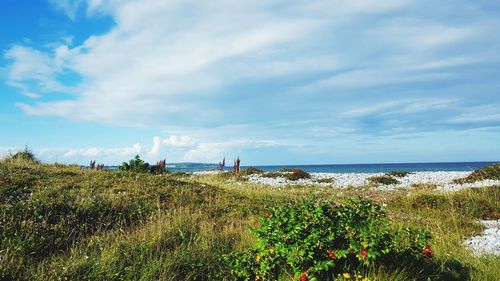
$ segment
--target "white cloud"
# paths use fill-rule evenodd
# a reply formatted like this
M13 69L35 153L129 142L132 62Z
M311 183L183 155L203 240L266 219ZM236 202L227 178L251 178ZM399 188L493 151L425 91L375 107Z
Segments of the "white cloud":
M268 147L276 146L281 145L277 142L272 140L265 140L253 141L249 140L237 139L238 140L233 140L218 142L212 142L200 143L195 147L189 150L184 156L185 160L190 161L199 161L212 163L216 163L224 158L232 157L236 158L241 154L244 149L248 149Z
M85 4L85 0L49 0L50 3L57 9L65 13L70 19L75 20L78 10Z
M64 157L68 158L81 157L115 157L132 156L141 153L142 149L141 144L137 143L130 147L118 148L100 148L96 147L81 149L71 149L64 153Z
M359 14L384 12L404 6L407 1L390 0L382 1L332 1L302 1L292 5L279 2L232 1L222 0L208 2L188 1L92 1L86 2L88 13L109 13L117 23L107 34L89 37L83 44L73 47L66 45L59 46L51 53L42 53L33 49L29 55L43 57L43 67L38 62L29 64L34 69L47 69L43 82L55 82L53 72L67 69L81 76L84 82L78 88L75 96L70 99L17 105L31 115L49 115L81 120L130 125L144 124L156 120L171 120L182 114L199 111L204 107L201 96L217 95L216 91L226 86L243 81L249 77L300 73L306 71L327 71L341 66L334 59L325 60L326 55L320 54L302 59L290 59L282 54L294 55L294 50L308 44L318 38L323 30L335 24L336 17L318 18L316 14L325 11L334 11L348 18ZM80 7L80 2L53 0L54 5L72 17ZM223 109L212 106L211 111L205 110L204 114L211 117ZM13 69L23 60L23 56L11 56ZM135 120L130 120L129 116L135 116ZM20 84L25 80L16 79Z
M500 112L498 104L491 104L489 105L471 106L462 111L461 113L448 119L447 122L451 124L469 125L476 124L492 124L500 126Z
M458 43L476 34L477 27L473 26L466 26L464 27L444 24L439 22L434 22L430 20L426 20L415 18L396 18L388 20L381 25L368 31L369 35L380 38L384 40L383 44L393 47L401 47L405 50L412 49L429 51L430 49L443 47L451 44Z
M64 85L56 80L56 76L64 67L59 55L52 57L45 53L28 47L15 45L5 53L5 59L13 61L8 69L7 80L10 85L19 89L23 95L33 98L37 98L41 97L41 93L54 92L60 92L69 93L74 92L72 88Z
M157 156L162 146L167 146L180 148L185 147L189 147L197 144L196 140L188 136L177 136L173 135L168 138L164 139L162 139L159 137L154 137L153 140L153 145L150 151L149 150L149 154L153 156Z
M347 118L358 118L373 115L401 115L433 111L442 110L456 106L458 100L454 99L432 98L424 98L420 99L403 99L391 101L387 101L376 103L372 103L368 105L347 110L342 113L341 116Z

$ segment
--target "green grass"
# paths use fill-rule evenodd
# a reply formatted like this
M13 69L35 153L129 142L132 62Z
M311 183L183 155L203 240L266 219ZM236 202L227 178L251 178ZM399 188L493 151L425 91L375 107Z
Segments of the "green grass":
M468 183L473 183L478 181L487 180L500 180L500 163L496 163L474 171L470 174L467 177L455 180L455 183L461 184Z
M400 182L391 176L387 175L383 175L381 176L375 176L368 178L369 183L376 185L380 184L384 185L388 185L397 184Z
M280 170L281 171L273 172L261 173L262 177L272 178L276 178L281 177L291 181L296 181L302 179L309 179L312 177L309 173L304 171L300 169L292 168L287 168Z
M169 174L159 175L83 170L76 166L49 165L20 160L16 161L0 161L0 280L230 280L225 264L219 258L231 251L248 249L255 241L250 230L256 227L267 205L277 202L295 201L311 195L341 201L356 194L367 197L382 205L397 229L410 225L428 228L433 234L432 246L435 254L433 266L422 264L419 269L400 262L385 268L357 268L372 279L383 280L451 280L495 280L500 274L500 257L476 257L462 245L463 239L481 232L482 227L476 220L484 218L500 218L500 187L469 189L454 193L444 193L428 188L418 188L388 192L365 189L339 189L317 186L291 186L275 188L243 181L232 181L236 176L231 174L194 177L183 174ZM280 280L288 280L285 275Z
M397 177L405 177L410 174L412 173L405 171L392 171L385 174L388 176Z

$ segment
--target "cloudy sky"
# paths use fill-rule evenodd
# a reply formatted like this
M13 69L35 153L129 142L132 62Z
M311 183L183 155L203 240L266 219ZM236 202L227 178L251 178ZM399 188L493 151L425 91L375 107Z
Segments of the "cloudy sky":
M226 0L197 1L185 0L1 0L0 5L0 155L29 145L43 160L70 163L87 163L92 159L108 164L115 164L139 154L150 162L166 157L169 162L217 162L224 156L229 159L240 156L244 165L273 164L367 163L500 160L500 2L496 0L291 0L284 1Z

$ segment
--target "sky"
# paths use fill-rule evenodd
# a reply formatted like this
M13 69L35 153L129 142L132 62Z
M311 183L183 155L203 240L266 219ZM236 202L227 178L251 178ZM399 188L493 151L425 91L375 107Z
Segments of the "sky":
M88 164L91 159L109 165L118 164L138 154L147 161L218 163L225 156L229 161L239 156L243 165L496 161L500 159L500 4L498 0L349 0L274 0L265 1L243 0L1 0L0 8L0 157L29 146L42 161L50 162Z

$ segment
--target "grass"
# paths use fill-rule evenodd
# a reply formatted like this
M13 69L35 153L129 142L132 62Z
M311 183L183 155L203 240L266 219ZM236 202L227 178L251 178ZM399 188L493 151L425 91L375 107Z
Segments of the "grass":
M474 171L470 174L467 177L455 180L455 183L461 184L468 183L473 183L478 181L489 180L500 180L500 163L496 163Z
M296 181L302 179L310 179L311 175L307 172L304 171L300 169L292 168L286 168L276 172L272 172L262 173L261 174L262 177L273 178L280 178L278 177L284 178L290 181Z
M390 185L397 184L400 182L393 177L388 175L383 175L381 176L375 176L368 178L368 182L371 184L377 185L379 184L386 185Z
M83 170L76 166L48 165L27 161L0 161L0 280L230 280L224 263L219 260L221 256L233 251L249 248L255 241L250 230L257 226L266 206L275 202L294 201L311 195L341 201L353 195L368 197L383 206L396 228L403 228L410 225L429 228L433 235L432 245L435 255L436 266L421 265L418 269L400 262L385 268L362 267L357 269L375 280L495 280L500 274L500 257L491 256L481 257L475 256L463 246L463 239L481 232L482 227L476 220L487 218L500 218L500 187L469 189L453 193L444 193L426 187L388 192L365 189L337 189L319 186L291 186L275 188L243 181L227 181L235 175L210 175L195 177L183 174L169 174L159 175ZM280 280L288 280L284 275Z
M392 171L385 174L388 176L394 177L398 177L400 178L405 177L410 174L412 173L405 171Z
M318 179L314 179L314 182L319 183L331 184L335 182L335 179L331 178L320 178Z

